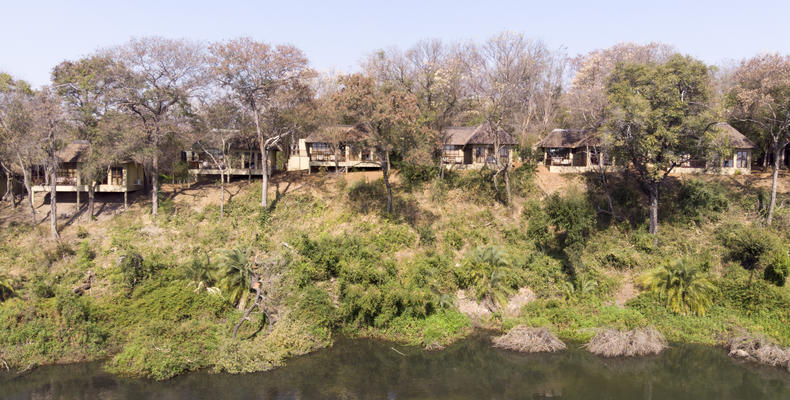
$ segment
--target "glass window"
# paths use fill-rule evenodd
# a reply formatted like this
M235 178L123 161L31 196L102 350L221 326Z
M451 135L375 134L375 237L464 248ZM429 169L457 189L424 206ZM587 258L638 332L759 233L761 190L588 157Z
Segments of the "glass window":
M738 151L736 154L737 163L737 167L740 168L748 168L748 152L746 151Z

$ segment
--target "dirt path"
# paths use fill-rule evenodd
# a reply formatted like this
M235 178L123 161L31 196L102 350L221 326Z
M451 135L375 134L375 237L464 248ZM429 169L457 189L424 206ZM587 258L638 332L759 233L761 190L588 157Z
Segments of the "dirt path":
M626 302L631 299L636 297L640 293L637 289L634 284L634 280L633 276L629 273L624 277L624 281L622 286L615 296L615 305L620 307L624 307Z

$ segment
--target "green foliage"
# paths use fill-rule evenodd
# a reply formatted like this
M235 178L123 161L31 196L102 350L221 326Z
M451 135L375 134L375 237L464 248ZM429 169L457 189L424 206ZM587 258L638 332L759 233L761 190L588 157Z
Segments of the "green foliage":
M212 263L207 254L203 257L195 256L184 266L183 273L185 278L189 281L188 286L195 286L195 291L208 290L214 289L219 279L219 272L217 266Z
M772 250L763 254L760 258L760 265L762 265L764 269L764 279L780 287L785 285L788 275L790 275L790 257L785 250L778 249L772 249Z
M12 297L15 293L14 285L14 281L10 278L4 275L0 275L0 301L4 301Z
M478 300L484 301L491 306L506 304L508 297L518 288L522 281L520 274L513 268L507 255L501 248L487 246L474 249L466 258L460 267L455 270L456 284L463 289L472 288Z
M524 163L510 173L511 189L514 195L524 196L528 195L534 188L534 179L537 169L537 165L532 163Z
M231 304L242 309L244 308L251 288L252 273L251 264L247 251L238 248L231 251L226 252L220 262L220 268L222 276L220 283L223 293Z
M407 190L412 190L419 187L424 184L431 181L439 176L439 167L435 164L424 165L404 162L395 167L398 169L401 182Z
M711 306L716 289L707 277L706 268L699 260L686 258L665 265L645 275L641 281L644 286L658 295L660 300L664 302L667 308L676 313L684 315L691 313L698 315L704 315L707 309Z
M297 319L308 321L311 325L330 333L336 327L339 320L338 312L326 290L315 286L308 286L298 295L293 304L292 311Z
M682 219L687 220L699 225L707 220L716 220L719 214L727 210L729 206L729 202L721 185L706 182L700 179L692 179L682 183L678 189L674 200L671 204L672 212Z
M146 263L142 256L133 249L128 249L119 257L119 261L118 265L122 276L123 283L127 289L131 291L145 279L149 277L152 271L149 265L146 265Z
M749 271L763 270L765 279L779 286L783 286L790 269L790 257L788 257L786 248L778 237L767 229L756 226L749 226L735 225L723 229L719 234L719 239L728 251L727 255L730 260L736 261L745 269Z
M549 227L551 223L549 216L538 201L530 201L525 204L523 211L523 217L528 220L527 233L527 237L533 240L534 243L540 247L545 248L550 244L552 237Z
M93 261L96 255L90 246L90 244L87 240L83 240L80 244L76 253L77 258L76 263L78 269L82 271L88 270L94 267L94 263Z
M52 284L47 281L45 277L41 276L36 277L32 290L35 296L41 299L51 298L55 297L55 290Z
M560 240L563 246L566 247L572 244L582 244L591 230L595 227L596 221L596 213L585 197L581 193L575 192L569 192L566 196L562 196L556 193L551 195L545 199L545 211L548 217L550 224L554 226L556 230L562 234Z

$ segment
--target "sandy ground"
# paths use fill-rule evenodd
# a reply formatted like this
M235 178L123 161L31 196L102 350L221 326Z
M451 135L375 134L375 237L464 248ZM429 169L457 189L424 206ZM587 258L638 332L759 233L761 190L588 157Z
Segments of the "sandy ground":
M577 174L564 174L552 173L543 165L539 165L536 172L536 178L535 182L538 188L543 192L548 195L558 192L565 191L571 187L575 187L583 191L585 186L582 181L581 176Z

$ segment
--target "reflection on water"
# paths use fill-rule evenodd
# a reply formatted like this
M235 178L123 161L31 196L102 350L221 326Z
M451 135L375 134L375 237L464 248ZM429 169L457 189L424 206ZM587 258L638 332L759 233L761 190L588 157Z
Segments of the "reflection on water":
M568 351L550 355L524 355L491 348L486 337L478 336L463 341L443 351L433 352L395 346L404 356L393 350L391 344L370 340L340 341L332 348L290 361L288 366L270 372L244 375L222 375L195 373L164 382L123 379L104 373L98 363L45 367L19 378L0 377L0 399L144 399L413 399L534 399L553 398L576 399L785 399L790 399L790 374L778 369L741 364L727 357L722 350L703 346L677 345L658 357L623 360L608 360L592 356L572 345Z

